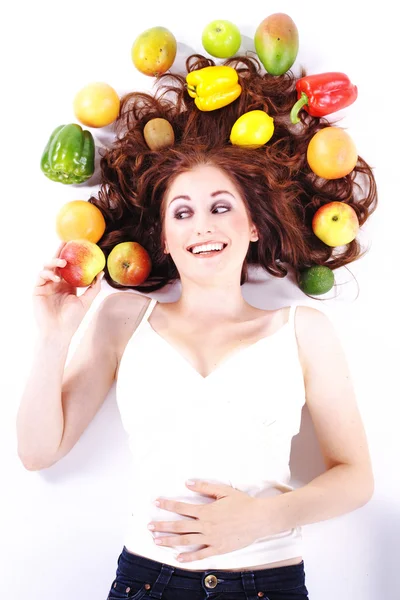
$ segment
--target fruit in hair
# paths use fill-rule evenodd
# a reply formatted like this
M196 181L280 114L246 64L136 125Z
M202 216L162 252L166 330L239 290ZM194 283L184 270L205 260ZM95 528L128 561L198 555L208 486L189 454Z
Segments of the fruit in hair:
M356 212L348 203L337 201L332 201L320 207L313 216L312 223L312 228L315 235L328 246L335 247L346 245L355 239L359 230L359 220Z
M149 255L145 248L136 242L130 241L125 241L114 246L107 258L107 267L110 277L117 283L124 286L134 286L141 285L148 277L151 271L151 260Z
M143 130L144 139L149 148L156 151L167 147L173 145L175 137L174 136L174 131L169 121L163 118L154 118L147 122Z
M325 127L317 132L309 142L307 150L307 161L312 171L321 178L330 179L335 179L343 177L347 175L353 170L356 165L358 158L356 147L352 139L347 132L338 127Z
M269 141L273 134L274 130L274 120L265 111L259 110L253 110L245 113L236 120L231 130L230 140L233 145L259 147Z
M321 295L330 291L335 283L333 271L329 267L321 265L315 265L301 271L298 280L299 287L306 295Z

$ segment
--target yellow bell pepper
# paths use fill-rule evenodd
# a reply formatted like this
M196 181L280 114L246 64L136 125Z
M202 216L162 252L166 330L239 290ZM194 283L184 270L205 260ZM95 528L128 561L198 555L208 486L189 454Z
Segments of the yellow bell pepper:
M187 89L190 96L195 99L195 103L198 109L202 111L209 111L218 109L229 104L238 98L241 93L242 89L238 81L238 75L235 69L231 67L222 65L218 66L211 66L190 72L186 77Z

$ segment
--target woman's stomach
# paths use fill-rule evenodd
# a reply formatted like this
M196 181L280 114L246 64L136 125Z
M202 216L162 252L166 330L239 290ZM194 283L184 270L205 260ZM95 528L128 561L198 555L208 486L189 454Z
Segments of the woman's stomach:
M158 497L172 499L176 501L191 504L205 504L216 501L215 498L190 491L186 486L183 478L183 484L169 480L165 481L149 477L147 473L144 477L134 476L131 497L131 509L127 520L123 545L131 552L159 562L182 568L182 564L176 558L177 554L201 550L205 545L191 545L159 546L154 543L154 537L170 536L171 532L152 532L147 528L148 522L188 520L193 518L155 506L154 502ZM185 563L185 568L192 570L221 569L230 570L239 570L255 568L268 568L267 566L284 566L284 564L297 564L293 561L301 562L302 551L301 544L301 528L294 528L272 536L260 537L248 546L227 553ZM229 480L206 478L192 472L185 477L198 479L212 483L221 483L230 485L254 497L265 498L292 491L293 488L283 481L271 480L260 481L256 484Z

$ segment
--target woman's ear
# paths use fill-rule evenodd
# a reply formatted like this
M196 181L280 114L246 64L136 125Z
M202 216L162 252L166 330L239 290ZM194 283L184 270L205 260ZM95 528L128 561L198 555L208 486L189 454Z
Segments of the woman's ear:
M251 229L251 241L256 242L254 241L258 241L259 238L256 226L254 224Z
M162 232L161 239L161 244L163 247L163 252L164 254L168 254L169 252L166 240L164 234L164 232Z

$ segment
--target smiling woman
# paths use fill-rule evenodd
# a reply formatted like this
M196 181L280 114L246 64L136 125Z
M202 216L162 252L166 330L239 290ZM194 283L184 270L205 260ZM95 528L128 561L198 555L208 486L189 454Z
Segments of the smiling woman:
M157 96L135 92L122 98L116 141L101 157L102 184L98 197L89 200L103 215L107 227L98 243L107 256L121 242L139 242L151 256L152 270L144 284L132 288L140 293L157 290L179 277L183 291L178 301L161 303L142 294L113 293L101 304L79 348L64 373L68 343L100 288L96 281L77 299L75 290L56 279L55 269L62 266L58 255L41 271L34 294L36 313L43 336L23 398L18 418L20 460L31 470L49 467L68 453L95 414L114 381L122 423L129 436L134 487L125 537L109 599L202 600L215 592L217 598L244 600L299 600L308 598L302 554L302 525L335 517L364 505L372 495L373 479L367 443L344 354L328 318L319 310L294 304L275 310L260 310L246 302L241 293L249 265L259 265L277 278L315 264L337 268L358 258L362 251L356 239L339 249L326 245L313 233L311 224L316 211L328 203L346 201L362 225L376 207L375 181L370 168L360 156L352 174L336 180L321 180L308 167L306 156L308 142L327 122L302 112L300 127L290 124L289 113L296 100L295 79L290 73L277 77L262 73L257 60L242 56L226 62L235 65L243 92L231 104L209 112L198 110L187 91L183 74L159 77L160 84L170 79ZM302 409L306 401L326 463L327 471L300 489L291 488L289 463L292 438L299 432ZM268 144L254 149L230 144L231 127L242 114L252 110L266 110L274 120L274 133ZM154 118L166 119L174 129L167 145L150 149L144 137L144 127ZM188 71L210 66L213 62L197 55L188 59ZM106 268L106 278L113 288L126 288L112 280ZM139 391L147 396L139 409Z
M327 181L315 176L307 162L307 146L315 134L330 124L302 111L300 127L294 127L288 116L297 98L294 76L289 72L278 78L262 72L255 58L236 57L225 62L236 69L243 92L235 101L216 111L199 111L188 94L184 75L167 74L159 78L156 96L134 92L123 97L117 127L118 139L101 160L103 183L98 197L89 199L103 212L108 226L99 244L106 254L118 242L133 239L145 246L153 260L152 272L143 285L133 288L140 292L154 291L179 277L183 290L178 302L161 304L151 300L120 352L117 390L118 404L135 458L134 477L141 494L134 503L132 521L119 562L116 583L132 582L135 571L149 584L150 594L162 594L165 586L152 576L152 570L171 572L176 598L186 598L206 584L205 568L222 570L227 587L215 579L221 593L245 592L247 599L266 594L269 600L307 598L300 544L302 524L333 517L363 505L372 493L372 475L365 436L342 350L326 317L311 308L299 307L295 321L295 306L275 311L259 311L244 302L239 288L247 279L248 265L259 265L275 277L285 277L290 266L298 276L304 268L317 264L337 268L357 259L363 252L357 239L337 249L324 244L312 231L312 220L317 210L331 202L345 201L355 212L361 226L376 208L376 187L371 169L360 156L351 175ZM299 491L290 489L288 465L292 437L299 431L301 410L306 398L329 471ZM140 373L153 364L160 383L179 373L172 403L149 402L144 413L133 415L129 384L133 362ZM251 110L265 111L275 120L272 140L258 148L230 144L231 128L240 116ZM142 134L145 125L155 117L167 120L174 130L174 142L158 150L149 149ZM162 437L168 423L169 435L156 466L146 461L156 432ZM198 504L194 505L183 486L184 473L197 473L204 480L195 485ZM213 66L213 62L195 54L187 60L187 71ZM199 405L214 416L205 433L197 413ZM235 571L252 572L257 586L235 581ZM142 527L149 518L158 548L150 547ZM269 403L258 401L267 369ZM156 494L160 502L158 511L143 508ZM192 580L177 566L181 560L190 563ZM153 398L162 397L163 391L154 381ZM220 457L212 450L217 439L222 451ZM277 581L270 579L271 567L276 567ZM146 473L158 474L150 484ZM138 440L136 430L149 433ZM135 598L146 592L138 586ZM242 398L249 398L244 412ZM168 467L174 463L174 477ZM185 551L172 556L171 550ZM112 287L120 287L107 277Z

